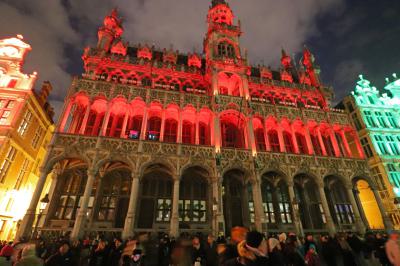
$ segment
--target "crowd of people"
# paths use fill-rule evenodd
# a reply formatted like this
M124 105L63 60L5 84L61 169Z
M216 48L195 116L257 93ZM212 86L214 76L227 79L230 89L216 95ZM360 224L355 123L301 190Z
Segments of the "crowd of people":
M398 234L393 231L388 234L378 233L368 233L362 237L353 233L341 233L333 237L326 235L314 236L310 234L301 239L292 233L284 233L268 236L256 231L249 231L242 227L236 227L231 230L230 238L199 235L191 236L183 233L179 239L170 238L167 234L152 235L144 233L124 241L118 238L109 241L104 237L99 236L94 239L87 238L70 242L65 237L49 238L38 237L35 241L5 242L0 243L0 265L15 266L36 266L40 265L51 266L167 266L256 266L260 265L309 266L317 266L321 265L332 266L340 265L347 266L369 265L400 266L400 249L398 243Z

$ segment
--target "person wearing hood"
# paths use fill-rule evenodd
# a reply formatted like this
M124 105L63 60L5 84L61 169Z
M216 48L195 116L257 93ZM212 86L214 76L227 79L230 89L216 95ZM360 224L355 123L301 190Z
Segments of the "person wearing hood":
M321 265L319 257L316 251L316 247L314 244L310 244L309 247L309 248L305 257L305 261L308 266L319 266Z
M386 253L389 260L392 265L396 266L400 266L400 249L398 243L398 234L394 231L393 231L389 233L389 239L386 243L385 246Z
M27 244L22 250L21 259L13 266L43 266L43 261L39 258L36 255L36 249L34 244Z

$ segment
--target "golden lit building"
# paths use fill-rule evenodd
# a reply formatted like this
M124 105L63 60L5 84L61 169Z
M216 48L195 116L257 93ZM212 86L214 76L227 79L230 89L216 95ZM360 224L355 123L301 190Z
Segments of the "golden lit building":
M50 82L44 82L40 92L36 93L33 88L38 73L26 74L20 72L26 55L31 49L30 45L26 44L20 35L16 37L0 40L0 236L1 240L13 238L19 222L25 213L28 206L38 179L39 167L43 161L46 153L46 148L54 131L53 110L47 101L48 96L52 88Z

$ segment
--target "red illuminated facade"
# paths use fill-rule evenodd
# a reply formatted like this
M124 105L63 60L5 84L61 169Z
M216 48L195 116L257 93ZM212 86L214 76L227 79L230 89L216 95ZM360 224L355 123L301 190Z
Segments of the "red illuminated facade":
M232 10L224 0L213 0L207 15L208 28L204 40L204 54L185 54L169 49L159 49L146 45L129 46L122 38L124 29L116 11L107 16L99 29L97 46L85 48L83 58L85 72L81 78L75 78L69 91L58 129L42 177L46 180L47 174L55 168L60 169L51 196L50 205L43 228L48 230L71 231L72 238L104 230L122 233L124 238L136 231L165 231L177 236L182 231L227 232L235 225L243 225L263 231L277 231L292 230L299 233L320 231L335 232L339 225L350 230L364 231L366 227L353 190L353 181L359 178L369 179L363 151L355 130L345 113L331 108L332 90L321 83L314 57L308 49L304 49L299 70L289 56L282 50L282 66L277 71L264 66L251 66L240 45L241 25L235 24ZM28 229L30 221L28 214L24 220ZM332 190L332 195L325 195L325 189Z

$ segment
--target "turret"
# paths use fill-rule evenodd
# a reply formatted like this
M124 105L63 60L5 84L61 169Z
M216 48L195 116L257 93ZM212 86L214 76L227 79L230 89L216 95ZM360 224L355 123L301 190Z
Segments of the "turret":
M314 64L315 59L313 54L311 53L307 47L304 47L302 64L305 68L308 75L310 77L311 85L315 87L320 87L321 85L320 79L319 74L320 76L320 71L319 67Z
M123 32L122 21L119 17L118 19L118 13L116 9L113 9L110 15L106 16L103 22L103 26L99 28L98 33L98 41L97 48L106 52L109 52L113 43L118 42Z

